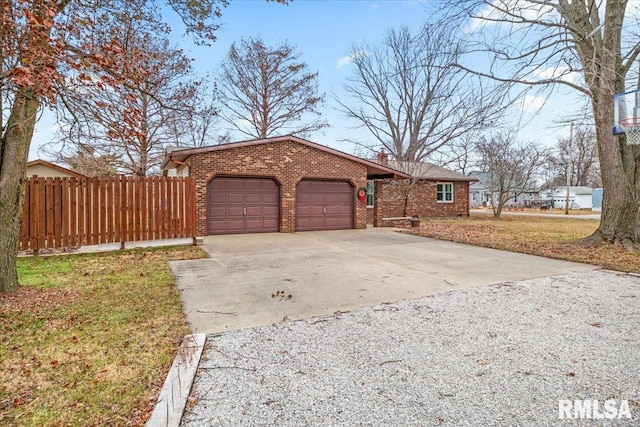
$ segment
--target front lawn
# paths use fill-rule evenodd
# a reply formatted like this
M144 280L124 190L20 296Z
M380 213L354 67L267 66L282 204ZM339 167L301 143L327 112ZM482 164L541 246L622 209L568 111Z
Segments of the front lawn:
M597 265L609 269L627 272L640 273L640 251L629 251L619 246L607 245L586 247L580 244L581 239L592 234L599 224L598 220L524 216L504 216L500 219L480 215L467 218L424 219L420 227L409 232L428 237L493 248Z
M21 287L16 294L0 297L0 425L141 425L148 417L182 337L189 332L167 260L202 258L206 254L198 247L170 247L95 254L21 258L18 262Z

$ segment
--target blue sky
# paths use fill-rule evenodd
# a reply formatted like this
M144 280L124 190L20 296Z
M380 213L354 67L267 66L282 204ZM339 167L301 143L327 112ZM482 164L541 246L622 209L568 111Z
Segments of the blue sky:
M344 0L296 0L287 6L260 0L231 0L229 7L224 9L217 41L210 47L195 46L189 37L183 37L178 24L174 25L173 40L195 59L194 67L199 74L214 72L228 51L231 44L243 37L260 36L267 45L274 46L285 40L296 46L311 70L319 72L319 90L326 95L326 104L323 111L332 127L309 137L313 141L348 152L354 152L353 144L339 141L355 134L362 138L368 137L365 131L352 129L355 123L349 121L336 109L330 93L340 94L341 88L350 71L350 66L340 60L348 55L353 44L363 42L374 43L381 40L386 30L404 25L417 29L427 17L424 1L389 0L385 1ZM30 159L47 156L37 150L40 145L50 140L55 126L52 115L46 113L37 126L30 154ZM523 138L555 142L557 134L565 132L557 129L545 129L545 124L538 119L532 124L533 128L523 132ZM547 114L553 114L552 107L546 107ZM170 16L169 22L175 23L175 16Z

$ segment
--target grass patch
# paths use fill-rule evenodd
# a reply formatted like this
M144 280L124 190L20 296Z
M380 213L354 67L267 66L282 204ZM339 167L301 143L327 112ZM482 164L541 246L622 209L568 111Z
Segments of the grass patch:
M196 246L141 249L107 253L24 258L18 260L18 269L21 285L17 293L0 297L0 425L142 425L149 415L181 339L189 331L167 261L172 260L201 258L206 254Z
M517 252L591 264L618 271L640 273L640 251L629 251L619 246L607 244L586 247L580 244L580 240L592 234L597 228L599 220L524 216L503 216L499 221L491 217L473 216L468 218L432 219L423 220L420 228L411 229L411 233L433 238Z

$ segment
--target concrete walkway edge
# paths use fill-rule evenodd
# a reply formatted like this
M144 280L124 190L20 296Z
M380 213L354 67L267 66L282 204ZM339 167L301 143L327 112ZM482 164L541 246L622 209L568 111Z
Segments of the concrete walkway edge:
M170 427L179 426L194 379L196 372L204 347L206 340L206 335L199 332L198 334L186 335L183 339L181 346L168 373L157 402L149 419L145 425L148 427Z

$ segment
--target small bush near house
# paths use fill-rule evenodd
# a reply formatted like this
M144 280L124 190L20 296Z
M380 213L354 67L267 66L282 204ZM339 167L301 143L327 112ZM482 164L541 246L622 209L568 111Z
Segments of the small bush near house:
M182 337L189 332L167 260L202 258L205 252L196 247L170 247L95 254L21 258L18 263L21 286L17 293L0 297L0 425L141 425L148 417Z

